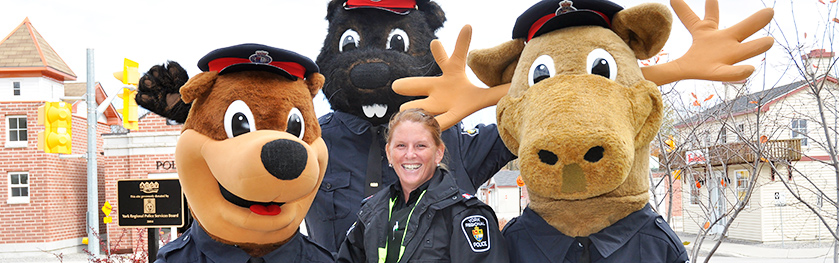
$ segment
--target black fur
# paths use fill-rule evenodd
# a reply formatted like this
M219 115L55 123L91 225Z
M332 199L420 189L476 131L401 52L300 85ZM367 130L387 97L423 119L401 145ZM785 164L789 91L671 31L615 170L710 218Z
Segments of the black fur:
M180 95L179 90L187 81L189 77L186 71L177 62L169 61L167 65L156 65L151 68L139 79L138 90L135 100L139 105L159 115L176 121L180 123L184 123L190 110L191 104L187 104L182 101Z
M345 10L343 6L344 0L334 0L329 3L327 17L329 23L328 32L322 49L316 61L326 79L323 91L333 110L346 112L368 120L375 125L386 123L394 113L398 112L399 105L418 98L399 95L392 91L391 84L396 79L413 76L434 76L442 73L435 61L429 47L431 40L436 38L435 31L440 28L445 20L444 12L436 3L426 0L417 1L418 10L414 10L405 16L375 9L363 9ZM388 38L394 27L402 30L408 35L408 51L386 49ZM360 38L357 48L340 52L341 36L349 29L355 30ZM386 115L381 118L367 118L361 109L363 105L383 104L388 106Z

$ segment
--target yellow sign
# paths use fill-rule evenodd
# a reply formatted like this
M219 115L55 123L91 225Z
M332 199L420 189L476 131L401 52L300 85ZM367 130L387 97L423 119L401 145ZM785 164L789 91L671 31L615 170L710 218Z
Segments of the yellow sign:
M103 219L103 221L106 225L107 224L112 222L112 218L108 216L112 211L112 207L108 201L106 201L101 210L103 211L105 215Z

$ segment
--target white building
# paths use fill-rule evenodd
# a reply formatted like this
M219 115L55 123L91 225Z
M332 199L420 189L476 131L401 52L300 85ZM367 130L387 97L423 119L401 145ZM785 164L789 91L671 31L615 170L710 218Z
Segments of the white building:
M801 80L758 92L730 98L677 125L680 144L686 146L675 155L677 162L671 164L671 168L683 170L685 185L683 189L684 231L693 232L710 226L711 233L720 233L722 228L713 226L711 221L718 218L723 223L730 219L729 211L745 198L749 184L755 176L755 188L743 211L737 216L727 234L732 238L759 241L808 240L833 239L815 213L807 207L806 202L835 226L836 207L824 204L829 199L836 199L836 175L826 148L824 128L832 131L830 140L836 143L837 113L837 79L826 72L835 53L822 50L814 50L801 58L816 80L811 83ZM821 100L827 110L825 124L819 117L816 98L810 91L811 86L824 86ZM763 149L759 157L753 147L758 145ZM815 190L820 188L829 198ZM781 180L789 182L789 190ZM793 193L801 197L801 201L795 198Z

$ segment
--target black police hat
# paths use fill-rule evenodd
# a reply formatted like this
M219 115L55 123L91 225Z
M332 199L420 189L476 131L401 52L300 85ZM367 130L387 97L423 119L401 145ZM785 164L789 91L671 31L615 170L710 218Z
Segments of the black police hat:
M610 28L612 19L615 14L624 8L608 0L544 0L539 2L531 7L518 17L513 30L513 39L522 38L528 41L543 34L559 29L568 27L590 25L599 26Z
M217 71L220 75L230 73L244 71L265 71L277 74L288 78L292 80L299 78L303 79L311 73L319 72L318 66L310 59L297 53L283 49L268 46L259 44L247 43L213 50L199 60L198 65L199 69L205 72L212 71Z
M413 10L417 9L417 0L347 0L344 4L344 10L350 10L362 8L370 8L382 10L391 12L396 14L405 15L409 13ZM430 0L419 0L419 2L427 2Z

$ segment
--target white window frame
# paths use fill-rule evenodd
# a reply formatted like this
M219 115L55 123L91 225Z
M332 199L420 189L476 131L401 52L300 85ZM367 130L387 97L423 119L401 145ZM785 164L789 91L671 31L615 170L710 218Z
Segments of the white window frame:
M719 136L719 144L726 144L728 141L727 136L727 129L724 125L723 127L720 131Z
M734 141L738 142L743 140L740 138L745 138L745 124L743 123L737 123L739 124L735 124L735 134Z
M28 133L29 126L27 123L27 128L24 130L27 136L27 140L23 141L12 141L10 134L12 132L11 127L12 120L16 121L20 118L26 119L28 124L28 119L26 115L9 115L4 119L6 120L4 132L4 136L6 137L5 148L23 148L27 147L28 141L30 139ZM19 127L17 130L18 131L22 130Z
M790 126L791 134L791 138L801 138L801 146L807 146L808 144L807 131L807 120L803 119L792 119Z
M31 189L30 184L31 186L31 179L28 172L10 172L7 174L8 190L8 197L7 204L26 204L30 203ZM27 196L13 196L12 189L18 187L25 187L27 190ZM13 184L12 179L13 175L25 175L27 179L25 184L23 184L18 181L18 184Z
M13 96L21 96L22 94L22 86L20 81L13 81L12 84Z
M738 202L742 202L746 195L749 187L750 179L750 172L744 169L742 170L734 170L735 178L735 191L738 201ZM750 208L750 202L745 203L745 208Z

